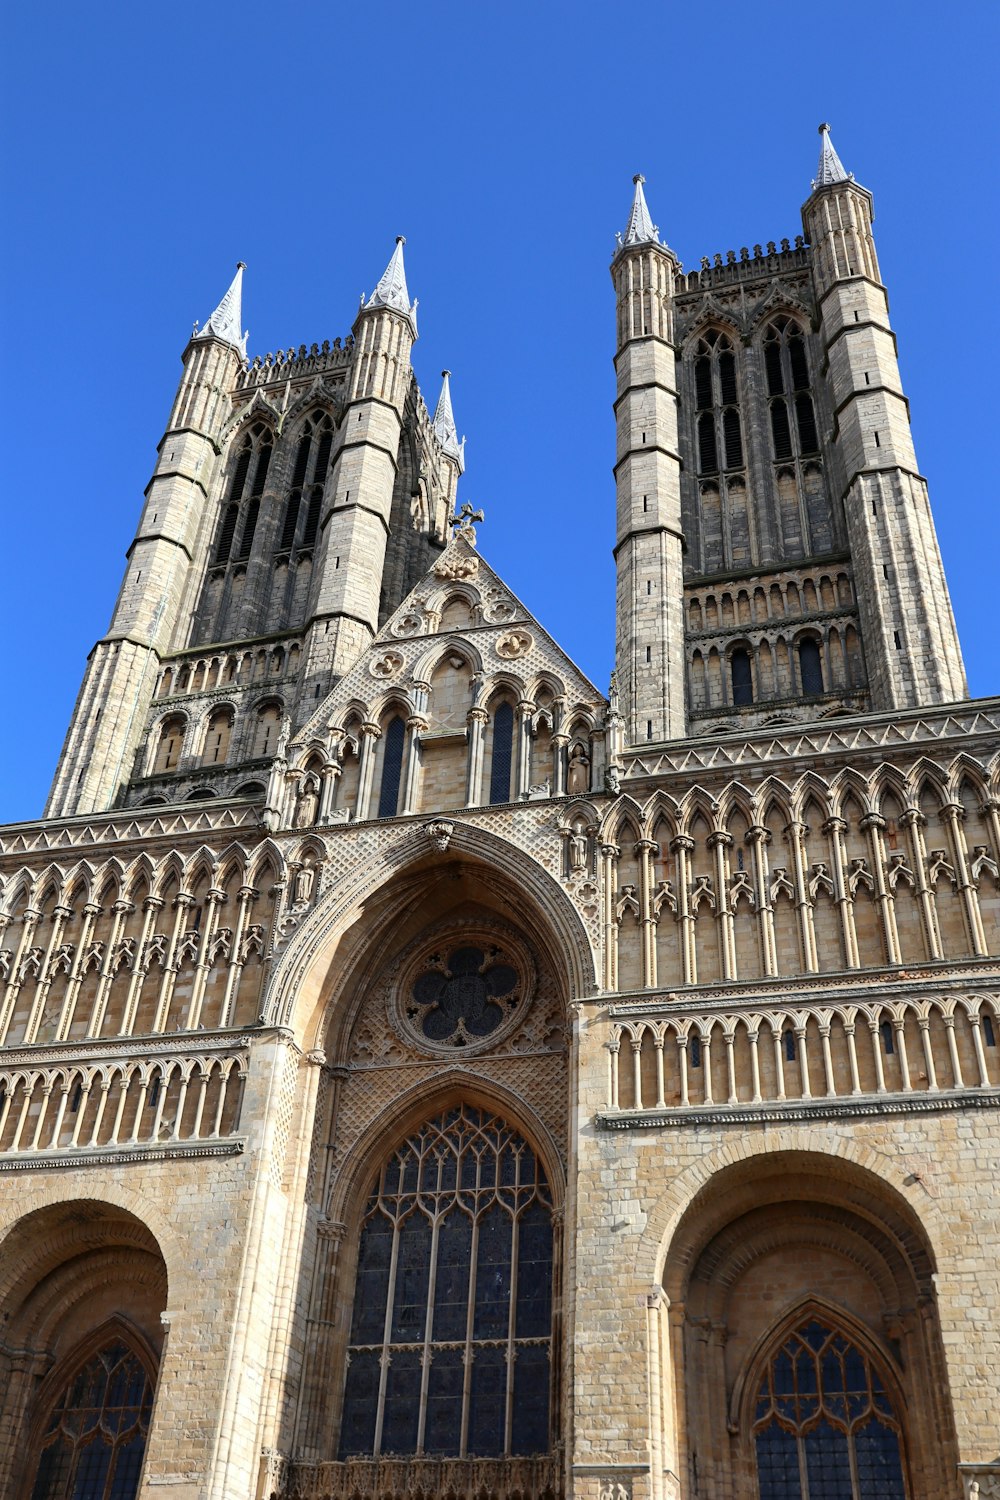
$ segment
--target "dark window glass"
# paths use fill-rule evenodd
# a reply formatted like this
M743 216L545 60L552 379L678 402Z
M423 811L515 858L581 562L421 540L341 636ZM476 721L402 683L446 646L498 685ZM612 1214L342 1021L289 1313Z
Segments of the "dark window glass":
M259 498L263 492L272 454L272 448L269 442L261 446L259 451L252 489L252 496Z
M783 1035L784 1043L784 1048L786 1061L794 1062L796 1058L796 1040L794 1032L791 1028L786 1028Z
M696 403L699 410L710 409L713 404L711 369L711 361L706 355L696 359L695 368Z
M290 550L294 543L300 503L300 496L298 492L294 492L289 498L286 507L281 537L279 546L279 550L284 551Z
M721 399L723 406L735 405L738 399L735 357L731 352L722 352L719 358L719 368Z
M397 813L405 736L405 725L403 719L397 715L390 720L386 730L378 814L379 817L392 817Z
M467 946L436 956L414 981L406 1015L428 1040L463 1047L490 1034L515 1010L521 998L517 972L497 948L485 953L481 948Z
M801 335L797 332L789 333L788 346L792 378L792 388L796 391L807 389L809 385L808 372L804 341Z
M299 442L291 483L291 489L301 489L305 484L311 441L310 436L307 432Z
M900 1434L895 1413L876 1369L868 1356L839 1332L813 1318L786 1337L770 1361L758 1391L754 1417L754 1435L760 1500L904 1500Z
M322 484L325 479L329 463L333 436L332 429L327 425L320 434L317 456L313 476L313 483Z
M386 1161L372 1190L362 1228L340 1442L340 1457L396 1453L462 1457L544 1453L549 1449L549 1397L551 1345L552 1205L545 1177L529 1144L504 1121L470 1106L457 1106L420 1128ZM385 1341L386 1312L390 1307L389 1340Z
M259 513L259 499L255 495L248 504L239 547L237 554L238 559L246 559L250 554Z
M995 1032L992 1019L988 1014L983 1014L982 1023L985 1044L990 1047L995 1047L996 1043L995 1036Z
M227 506L222 519L216 551L216 562L221 563L227 561L230 555L239 512L239 508L234 502Z
M714 417L709 413L704 413L698 418L699 467L701 473L717 472L718 464Z
M753 703L752 667L749 652L743 649L738 649L732 653L731 664L733 702L735 706L746 706Z
M701 1042L699 1036L691 1036L689 1045L690 1063L692 1068L700 1068L702 1059L701 1048Z
M58 1399L41 1440L31 1500L131 1500L136 1495L152 1405L152 1387L141 1361L122 1341L115 1341L96 1354L73 1376Z
M229 503L238 503L242 496L245 485L252 453L249 439L240 452L233 474L228 497Z
M784 389L781 362L780 344L775 340L769 340L765 345L765 366L767 381L768 394L772 396L781 395Z
M880 1026L880 1031L885 1053L891 1056L895 1051L893 1031L893 1027L889 1021L883 1021Z
M822 694L824 690L821 659L819 647L816 641L808 639L801 642L799 649L799 657L802 692L807 696Z
M723 414L723 428L726 468L740 468L743 464L743 456L740 418L737 411L730 409Z
M796 414L801 453L813 453L817 451L819 446L813 406L811 398L808 394L801 393L795 398Z
M780 400L772 403L770 409L774 455L776 460L789 458L792 454L791 436L787 408L785 402Z
M312 490L303 530L302 545L310 548L315 542L318 526L323 490L318 486Z
M493 738L489 803L494 804L509 802L511 794L511 775L513 755L513 736L514 720L513 709L509 703L503 702L497 706L493 718Z

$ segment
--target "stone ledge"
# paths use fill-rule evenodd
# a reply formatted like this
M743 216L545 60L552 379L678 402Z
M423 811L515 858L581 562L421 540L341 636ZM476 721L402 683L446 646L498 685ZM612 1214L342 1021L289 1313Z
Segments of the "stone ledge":
M721 1106L696 1105L665 1110L598 1112L594 1117L597 1128L604 1130L634 1130L650 1128L686 1128L707 1125L735 1125L743 1129L750 1124L782 1124L809 1120L872 1117L901 1114L924 1114L973 1109L1000 1109L1000 1088L967 1090L930 1096L908 1096L866 1095L855 1098L821 1099L760 1106L751 1103Z
M102 1167L116 1167L139 1162L232 1156L244 1153L246 1142L242 1137L224 1141L165 1143L161 1145L139 1145L134 1148L121 1147L116 1149L96 1148L80 1148L76 1150L20 1152L8 1157L0 1157L0 1173L97 1166Z

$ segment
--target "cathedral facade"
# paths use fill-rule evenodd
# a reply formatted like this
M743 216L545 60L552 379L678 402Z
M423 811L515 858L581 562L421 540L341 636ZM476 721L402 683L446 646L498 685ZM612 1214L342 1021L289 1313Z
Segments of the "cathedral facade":
M970 701L925 485L917 466L872 230L873 196L845 171L823 126L819 167L796 240L745 247L685 272L650 218L641 176L611 263L616 309L617 668L607 693L590 683L480 553L446 373L432 413L410 366L417 327L400 242L346 338L249 359L240 320L243 266L217 310L192 336L108 633L92 650L43 819L0 829L0 1491L16 1500L993 1500L1000 1495L1000 699Z

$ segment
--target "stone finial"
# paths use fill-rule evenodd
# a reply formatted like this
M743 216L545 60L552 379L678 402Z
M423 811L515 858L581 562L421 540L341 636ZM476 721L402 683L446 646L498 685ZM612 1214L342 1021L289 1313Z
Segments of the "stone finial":
M849 175L844 168L830 138L830 125L825 122L818 127L821 138L821 148L817 176L812 183L813 190L840 182L849 180Z
M459 442L452 409L450 389L450 371L446 369L442 371L442 387L431 423L445 454L458 462L460 472L464 472L464 453L465 437Z
M411 306L406 282L403 253L406 238L401 235L396 237L395 248L386 269L371 295L364 304L364 310L386 308L402 313L408 319L416 336L416 301Z
M241 261L237 263L235 276L223 298L199 332L196 324L195 338L215 337L230 344L246 358L247 331L241 332L242 310L242 282L246 264Z
M643 192L644 176L640 173L633 177L635 191L630 215L624 234L618 236L619 249L650 242L659 244L658 228L652 221Z

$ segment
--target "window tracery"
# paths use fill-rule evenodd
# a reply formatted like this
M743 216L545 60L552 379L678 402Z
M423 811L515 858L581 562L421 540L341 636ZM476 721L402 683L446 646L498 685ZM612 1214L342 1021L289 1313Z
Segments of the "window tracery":
M260 504L273 450L273 436L265 424L257 423L243 439L238 450L221 516L214 554L215 565L222 567L231 561L238 528L241 536L235 560L245 560L250 554L258 517ZM248 486L252 469L253 477Z
M754 560L746 479L740 391L736 352L729 335L712 328L697 342L694 360L695 430L701 516L702 570L711 573L728 566L747 566Z
M753 1436L760 1500L906 1500L900 1420L875 1361L852 1339L828 1323L813 1316L784 1337L770 1357L758 1386L753 1412Z
M119 1338L99 1350L76 1370L59 1393L38 1444L37 1469L30 1500L133 1500L138 1488L154 1396L149 1375L137 1355Z
M330 417L319 411L306 420L296 450L289 495L286 503L278 550L284 553L299 547L304 550L313 547L317 534L323 493L332 450L334 431Z
M397 1148L381 1168L369 1196L361 1234L340 1441L340 1458L379 1454L494 1457L548 1452L552 1318L552 1198L543 1167L528 1142L505 1119L464 1103L425 1123Z

